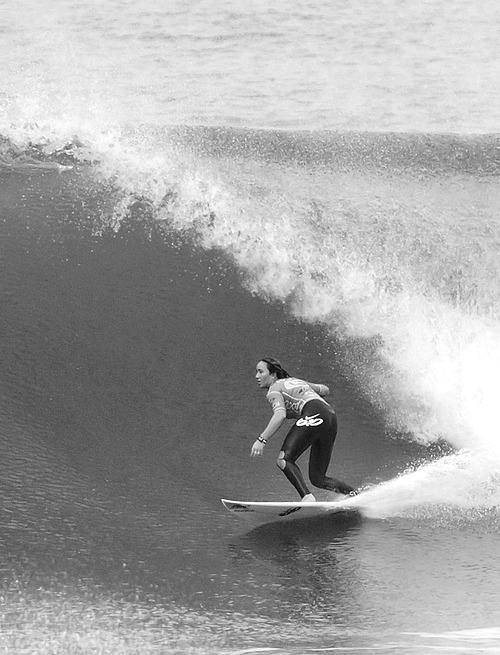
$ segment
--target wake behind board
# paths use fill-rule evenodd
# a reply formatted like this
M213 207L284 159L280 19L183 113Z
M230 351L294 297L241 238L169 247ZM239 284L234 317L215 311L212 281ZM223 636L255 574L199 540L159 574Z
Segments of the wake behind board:
M324 516L330 513L357 511L351 499L343 497L342 500L328 501L317 501L308 503L294 502L263 502L241 501L221 499L222 503L227 510L234 513L255 513L266 514L278 518L284 518L289 516L300 517Z

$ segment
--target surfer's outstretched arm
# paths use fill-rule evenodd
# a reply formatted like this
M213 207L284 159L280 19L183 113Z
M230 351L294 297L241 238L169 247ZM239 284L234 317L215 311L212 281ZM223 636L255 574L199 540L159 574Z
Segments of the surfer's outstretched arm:
M268 424L265 429L252 445L251 456L257 456L262 455L264 447L268 439L274 435L279 429L283 423L286 417L286 410L283 408L278 408L273 414Z

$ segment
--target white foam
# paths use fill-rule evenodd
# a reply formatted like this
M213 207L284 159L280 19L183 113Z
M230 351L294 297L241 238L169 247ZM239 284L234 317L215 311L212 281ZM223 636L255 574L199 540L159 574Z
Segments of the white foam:
M424 464L393 479L365 489L348 504L357 507L367 516L373 518L384 518L409 515L430 518L437 518L444 513L456 511L462 516L467 513L479 515L492 510L500 513L500 458L493 458L491 453L483 451L463 451L444 457L431 463Z

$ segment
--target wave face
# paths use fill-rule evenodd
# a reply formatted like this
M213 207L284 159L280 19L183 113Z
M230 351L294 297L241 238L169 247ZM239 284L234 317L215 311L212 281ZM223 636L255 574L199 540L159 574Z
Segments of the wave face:
M136 131L103 135L89 143L74 143L56 152L46 144L42 150L44 162L93 161L84 174L102 187L100 203L105 205L92 227L96 234L118 230L137 211L156 230L184 235L206 250L219 250L236 265L244 277L244 287L264 298L284 302L296 318L325 327L335 346L329 359L339 357L364 393L383 410L389 425L426 444L443 438L456 447L496 449L499 443L496 404L500 368L498 233L496 215L499 199L497 137L295 134L192 128L163 131Z
M96 135L91 139L51 140L30 128L16 144L5 137L3 151L4 166L52 169L75 166L71 179L93 196L96 213L87 221L93 234L118 233L124 223L137 221L158 233L172 234L209 252L219 252L239 270L243 287L265 300L281 301L295 318L323 328L332 340L325 361L337 363L381 412L388 427L426 445L443 439L455 447L497 450L500 442L496 417L496 399L500 381L498 229L495 219L499 201L497 137L482 137L293 133L207 128L184 128L127 130Z

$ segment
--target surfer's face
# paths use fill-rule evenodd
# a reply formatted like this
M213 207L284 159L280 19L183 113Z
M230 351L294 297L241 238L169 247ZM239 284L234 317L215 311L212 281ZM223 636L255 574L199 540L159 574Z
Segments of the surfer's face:
M276 379L276 374L270 374L267 363L260 360L256 367L256 378L260 387L263 388L269 388Z

